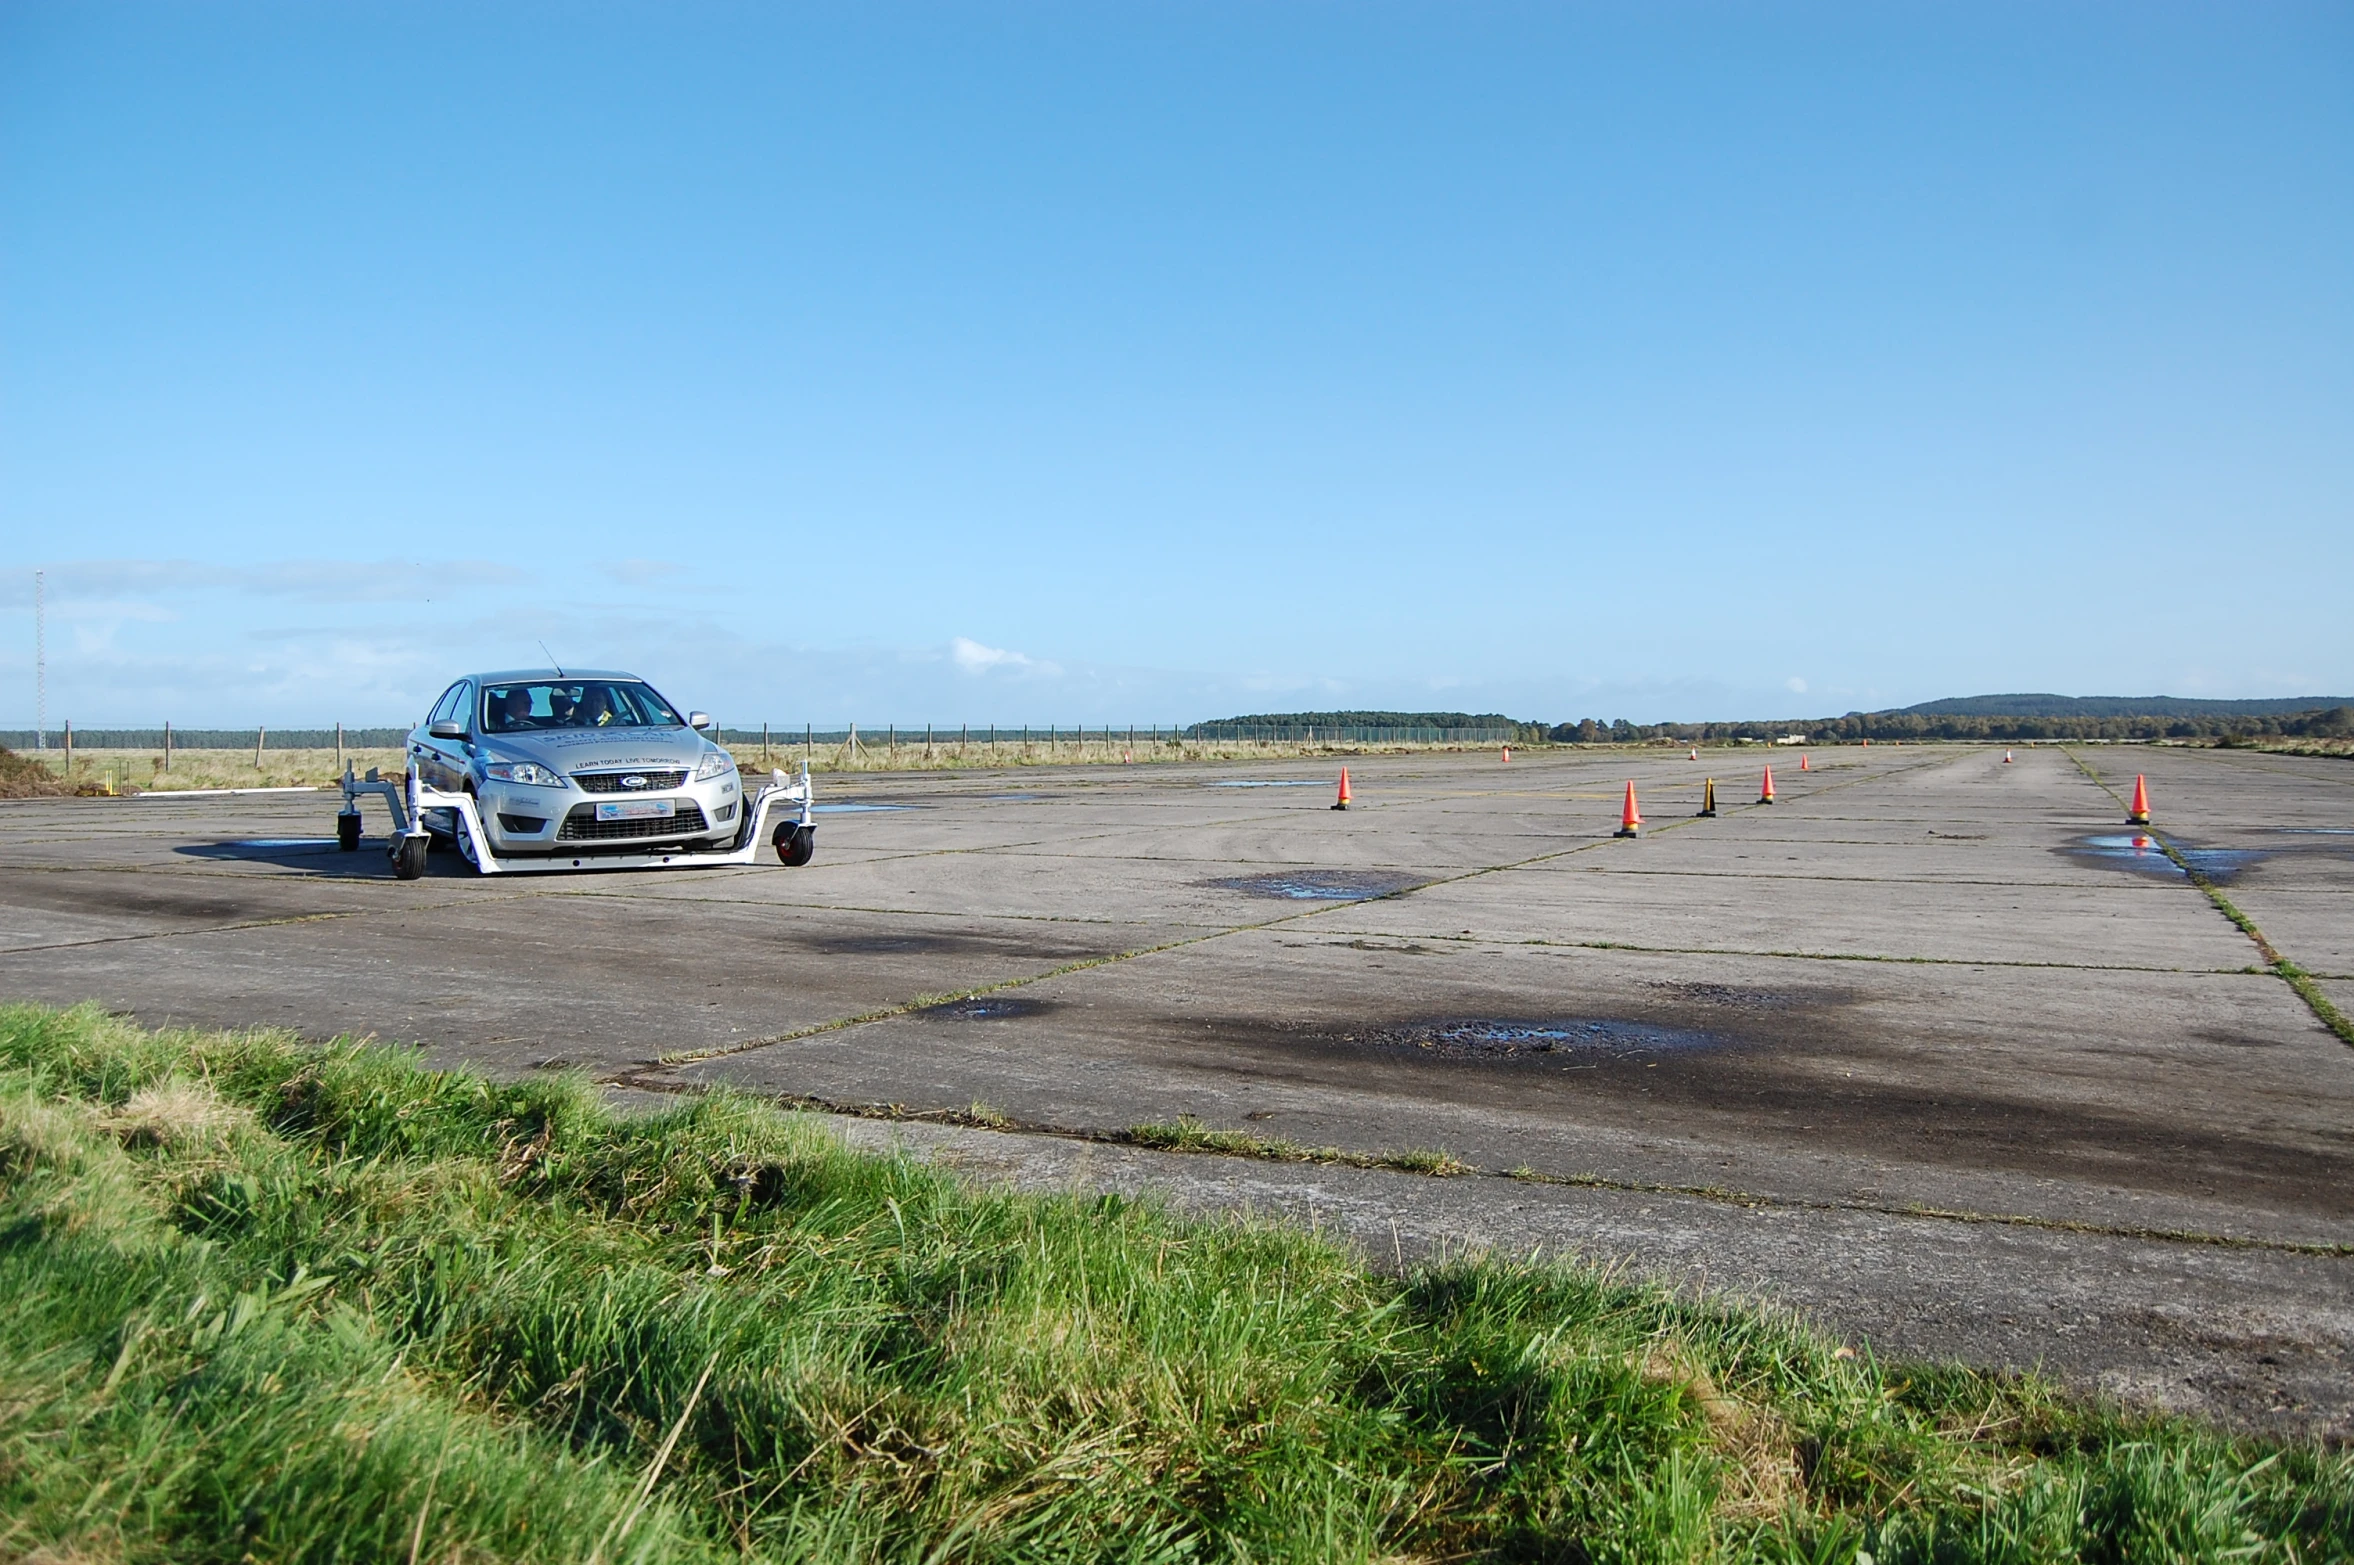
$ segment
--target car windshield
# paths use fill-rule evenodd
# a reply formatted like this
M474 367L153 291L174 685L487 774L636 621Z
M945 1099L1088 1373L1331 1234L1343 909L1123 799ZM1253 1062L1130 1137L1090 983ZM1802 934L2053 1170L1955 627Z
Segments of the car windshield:
M485 687L483 697L483 731L492 734L555 729L682 727L683 720L648 686L636 681L587 680L493 684Z

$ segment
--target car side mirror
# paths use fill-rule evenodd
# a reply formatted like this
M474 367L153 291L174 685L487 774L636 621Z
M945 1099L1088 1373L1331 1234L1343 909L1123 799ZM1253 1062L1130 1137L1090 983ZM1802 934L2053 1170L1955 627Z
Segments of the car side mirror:
M709 714L700 711L690 713L688 719L689 726L696 730L703 730L710 729L714 724Z
M462 723L450 720L444 720L431 723L428 729L429 736L437 739L460 740L466 738L466 730Z

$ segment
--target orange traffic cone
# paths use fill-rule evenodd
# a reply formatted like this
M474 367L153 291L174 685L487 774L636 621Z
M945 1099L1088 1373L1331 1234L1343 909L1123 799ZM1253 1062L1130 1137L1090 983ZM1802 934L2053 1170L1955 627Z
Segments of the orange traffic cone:
M2013 764L2013 754L2010 750L2006 750L2003 764Z
M1703 806L1697 813L1699 817L1715 817L1717 813L1715 787L1713 778L1705 779Z
M1774 803L1774 787L1770 764L1764 768L1759 803L1769 805Z
M1698 761L1697 749L1695 747L1690 750L1688 759L1694 761Z
M1502 761L1508 764L1511 759L1511 753L1509 745L1502 747Z
M1344 766L1341 772L1338 787L1337 801L1331 808L1337 811L1345 811L1349 807L1351 800L1351 790L1348 769Z
M1806 772L1810 770L1809 761L1807 756L1802 753L1801 762L1801 771Z
M2145 776L2137 774L2132 804L2128 819L2128 824L2149 825L2151 817Z
M1613 835L1623 838L1633 838L1639 836L1642 823L1633 782L1629 780L1626 785L1621 828Z

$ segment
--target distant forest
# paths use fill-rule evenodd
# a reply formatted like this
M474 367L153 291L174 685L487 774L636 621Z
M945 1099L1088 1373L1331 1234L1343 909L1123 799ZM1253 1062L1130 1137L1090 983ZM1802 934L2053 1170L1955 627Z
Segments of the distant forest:
M2354 736L2354 697L2322 697L2236 701L2162 697L2067 697L2044 693L1950 698L1906 708L1840 716L1730 722L1637 724L1622 718L1545 724L1498 714L1370 712L1364 711L1249 715L1196 724L1186 732L1191 738L1240 733L1297 735L1346 729L1353 737L1394 730L1425 736L1573 743L1716 742L1772 739L1796 732L1817 743L1923 740L2128 740Z
M1549 725L1517 719L1499 713L1348 711L1243 715L1197 723L1184 730L1186 738L1208 740L1237 737L1299 739L1319 732L1358 739L1392 731L1414 735L1418 741L1459 735L1467 740L1539 743L1549 735Z
M2165 697L2078 697L2029 693L1946 698L1902 709L1916 714L1970 716L2107 718L2118 717L2184 718L2300 715L2354 704L2354 697L2308 697L2238 700Z

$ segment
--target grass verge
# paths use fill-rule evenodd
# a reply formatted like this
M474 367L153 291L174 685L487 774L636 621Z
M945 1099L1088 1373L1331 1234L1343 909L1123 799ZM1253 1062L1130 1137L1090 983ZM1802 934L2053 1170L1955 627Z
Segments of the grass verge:
M0 1008L0 1525L0 1559L169 1560L1749 1560L2344 1559L2354 1527L2354 1457L2073 1403L2038 1381L1878 1365L1783 1319L1662 1294L1571 1265L1470 1257L1392 1278L1308 1234L1245 1222L1191 1222L1129 1199L992 1193L908 1160L855 1155L807 1120L737 1097L700 1096L650 1118L615 1117L575 1078L500 1084L355 1043L310 1049L279 1033L143 1032L98 1011Z

